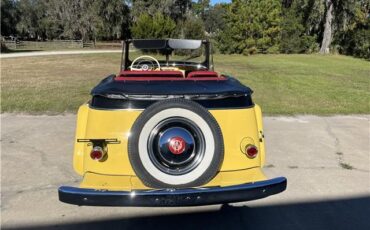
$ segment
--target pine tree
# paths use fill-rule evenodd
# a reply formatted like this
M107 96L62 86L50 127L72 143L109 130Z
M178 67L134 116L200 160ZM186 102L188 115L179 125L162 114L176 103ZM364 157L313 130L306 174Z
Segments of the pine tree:
M139 15L137 20L132 27L131 30L133 38L139 38L143 39L148 38L148 39L157 38L166 38L173 37L176 33L176 23L169 17L162 14L158 13L153 16L146 13Z
M279 51L279 46L281 27L280 28L281 16L281 4L280 0L235 0L229 5L225 18L226 23L225 28L218 37L220 51L226 53L241 53L245 54L262 53L275 53Z

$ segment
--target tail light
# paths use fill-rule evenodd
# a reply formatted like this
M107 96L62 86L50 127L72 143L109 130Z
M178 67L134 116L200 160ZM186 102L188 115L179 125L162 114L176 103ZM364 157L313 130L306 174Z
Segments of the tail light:
M257 156L258 152L258 150L256 146L252 145L247 145L249 146L246 146L245 152L248 157L251 158L255 158Z
M102 147L98 146L95 146L92 151L91 150L90 156L93 160L97 160L98 161L102 160L105 154L105 153Z

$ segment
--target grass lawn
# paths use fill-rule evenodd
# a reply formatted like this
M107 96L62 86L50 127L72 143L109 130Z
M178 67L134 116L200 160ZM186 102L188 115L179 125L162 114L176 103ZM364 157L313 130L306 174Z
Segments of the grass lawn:
M261 105L265 113L270 115L315 114L320 115L343 114L370 114L370 63L366 61L349 57L341 56L297 55L259 55L246 57L238 55L216 55L214 58L216 70L223 73L233 75L254 90L254 101ZM119 72L120 54L86 54L84 55L70 55L35 57L1 59L1 102L2 112L16 112L38 114L42 113L53 114L68 112L76 112L79 105L90 98L89 93L92 87L108 74Z

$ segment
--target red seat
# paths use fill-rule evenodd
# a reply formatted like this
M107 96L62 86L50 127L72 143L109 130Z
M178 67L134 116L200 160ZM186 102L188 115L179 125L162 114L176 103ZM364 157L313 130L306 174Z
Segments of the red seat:
M129 80L132 78L143 78L149 80L151 80L151 78L183 78L183 75L181 71L122 71L118 77L119 79L116 80ZM125 78L123 79L120 78Z
M213 80L226 80L226 78L222 76L218 78L218 74L216 72L208 71L196 71L189 73L187 78L183 78L183 73L180 71L123 71L114 79L117 81L185 81L197 81L202 80L200 81Z
M218 78L218 74L216 72L212 71L193 71L188 74L187 78Z

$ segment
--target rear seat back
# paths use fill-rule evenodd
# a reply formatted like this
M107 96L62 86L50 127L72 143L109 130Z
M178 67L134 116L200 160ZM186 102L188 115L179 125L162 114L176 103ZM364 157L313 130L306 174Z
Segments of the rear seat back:
M218 78L218 74L216 72L212 71L193 71L188 74L187 78Z
M180 71L122 71L119 76L119 78L127 78L128 81L129 79L130 78L154 78L182 78L184 77L182 72Z

